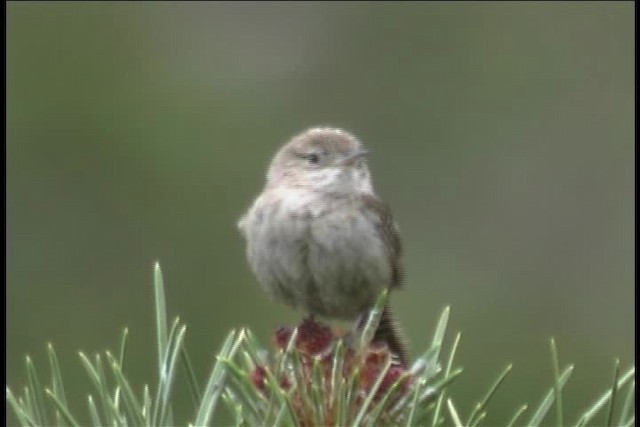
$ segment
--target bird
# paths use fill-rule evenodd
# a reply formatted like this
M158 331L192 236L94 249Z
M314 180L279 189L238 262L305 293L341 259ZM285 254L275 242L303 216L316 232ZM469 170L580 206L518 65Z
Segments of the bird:
M404 280L400 231L389 207L375 193L366 159L368 152L363 143L351 133L335 127L313 127L294 136L278 149L269 165L263 190L240 218L237 225L246 243L246 255L249 266L259 283L272 298L309 314L333 319L354 320L362 327L366 315L384 289L395 290L402 288ZM407 365L407 349L406 340L387 303L372 341L385 343L402 365Z

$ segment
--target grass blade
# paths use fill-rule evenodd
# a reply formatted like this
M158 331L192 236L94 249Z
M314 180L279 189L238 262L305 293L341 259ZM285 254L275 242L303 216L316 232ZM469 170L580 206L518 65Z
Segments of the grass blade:
M284 420L283 420L285 413L289 412L291 409L289 405L289 399L287 398L287 402L284 404L282 404L276 415L273 425L276 426L288 425L295 426L289 415L289 418L290 424L284 424Z
M331 369L329 403L328 401L330 407L334 407L334 403L342 394L342 389L341 385L343 384L340 380L343 374L343 368L345 349L344 342L341 338L337 343L334 351Z
M122 372L120 367L114 357L107 351L107 357L115 379L122 391L121 394L126 408L129 415L129 420L136 425L142 425L146 424L142 413L142 408L137 399L129 383Z
M576 424L578 426L583 426L590 422L597 413L601 410L604 405L608 403L611 396L611 390L607 390L603 395L584 412L578 420ZM623 387L630 379L634 377L635 373L635 367L632 367L626 372L621 376L617 383L617 388Z
M183 346L180 354L183 367L185 369L189 391L193 401L196 410L200 404L201 400L201 396L200 391L190 358L187 351L186 347Z
M447 398L447 405L453 422L456 427L463 427L463 425L457 411L456 410L450 398Z
M119 385L115 387L114 394L114 398L113 396L114 405L116 409L118 412L118 416L120 416L121 415L120 410L120 387Z
M123 331L120 344L120 348L118 361L118 365L121 371L124 372L125 361L127 352L128 342L128 328L124 327Z
M484 411L479 414L474 422L474 426L476 426L480 424L480 422L486 418L487 413L488 412Z
M152 405L151 396L148 384L145 384L143 388L143 396L142 403L143 401L142 414L148 426L151 415Z
M477 404L470 415L466 425L471 426L477 424L475 417L479 415L486 407L488 403L498 388L502 383L511 370L513 366L512 364L509 364L503 371L498 378L492 385L482 401Z
M227 388L221 397L223 401L227 406L229 413L233 414L234 422L233 426L240 426L244 424L243 409L242 405L236 395ZM280 425L276 423L273 425Z
M417 384L413 387L415 387L412 402L410 409L409 415L406 421L405 426L410 427L414 425L414 420L418 399L421 393L420 393L427 381L423 378L419 378Z
M360 426L374 398L377 393L380 386L390 367L392 362L390 358L388 358L385 363L384 367L379 373L374 384L368 392L364 402L360 407L360 409L353 423L354 426Z
M48 343L48 351L50 366L52 377L52 382L53 392L58 400L67 407L67 401L64 389L61 372L58 361L57 356L51 343Z
M448 377L452 367L454 357L460 340L461 334L462 333L458 332L454 341L450 354L446 368L444 376L446 378ZM432 425L434 427L437 425L445 393L444 388L440 393L437 401L433 416Z
M313 407L311 387L312 387L311 383L307 379L306 370L307 370L302 361L300 353L295 351L290 354L291 362L291 371L292 379L298 391L297 393L299 400L299 406L302 408L299 412L306 414L310 413L313 414ZM347 400L346 398L338 401L339 404L343 404ZM296 415L295 410L292 414Z
M554 376L554 390L556 406L556 421L558 427L563 427L563 419L562 398L561 387L559 383L560 372L558 356L555 340L552 337L550 340L550 346L552 361Z
M92 425L96 426L100 426L103 425L100 419L95 403L91 394L89 394L88 397L88 407Z
M347 420L351 420L355 415L352 410L358 407L354 403L358 395L358 385L362 367L358 367L353 369L346 382L346 392L342 401L342 407L340 410L341 415L344 419L345 422L339 425L347 425Z
M204 426L209 424L219 396L222 391L227 372L223 360L232 359L244 339L244 329L236 334L236 330L232 330L227 337L217 357L205 389L200 407L196 415L195 426Z
M415 375L420 375L428 381L432 377L439 373L440 367L438 362L448 322L450 309L447 305L440 315L431 344L422 356L418 357L409 371Z
M154 288L155 304L156 324L157 338L158 364L162 376L162 370L164 367L165 356L167 352L168 334L166 303L164 288L163 278L160 266L157 261L154 265Z
M80 425L74 418L68 409L66 405L61 402L51 390L45 389L46 394L49 396L65 421L69 424L73 426L78 426Z
M261 346L257 338L254 334L250 329L243 329L243 348L250 356L248 360L252 360L256 363L262 365L268 364L264 354L262 354L260 350ZM293 345L292 341L294 338L293 334L297 334L297 327L289 340L289 345ZM287 351L291 351L291 347L287 346Z
M368 417L368 426L374 426L379 425L379 419L383 412L387 406L387 403L391 396L395 394L398 389L405 381L409 380L410 374L405 371L402 375L398 376L387 390L383 396L372 408Z
M624 425L630 417L634 399L635 391L635 381L632 381L630 385L621 411L619 420L618 425Z
M450 372L448 376L442 378L431 386L426 388L419 398L420 405L424 405L432 399L437 395L456 378L463 372L463 368L457 368L451 372Z
M13 409L16 416L21 425L26 426L36 426L37 424L33 418L29 414L24 407L24 406L19 403L11 391L7 386L6 388L6 398L10 405Z
M324 386L324 377L319 358L314 358L311 372L312 380L310 387L311 400L313 405L314 411L313 411L316 423L316 425L325 425L324 419L325 411L323 410L326 396L326 389Z
M295 348L299 332L298 327L296 327L292 331L286 346L284 350L280 352L275 374L279 378L284 372L291 358ZM255 350L258 346L257 342L253 336L253 334L248 331L247 336L247 343L246 347L253 350L252 352L254 361L265 364L265 361L258 359Z
M95 366L98 378L99 393L100 393L99 397L103 403L103 406L109 425L118 425L122 424L122 417L118 408L118 403L115 399L117 396L117 388L116 391L116 396L112 399L108 390L108 384L100 355L96 353L95 360Z
M346 397L345 397L348 393L347 386L348 388L348 380L341 376L339 379L340 384L339 388L341 391L339 395L337 395L336 406L334 412L335 413L336 425L340 426L346 424L347 413L345 406Z
M610 398L606 426L612 426L614 409L615 407L615 397L616 399L618 389L617 385L619 374L619 366L620 362L618 358L615 361L614 374L612 386L611 391L611 398Z
M367 321L360 334L360 348L363 349L367 348L370 344L374 336L380 322L385 305L387 301L388 293L388 289L384 289L379 296L375 305L370 309Z
M547 394L546 394L538 408L534 413L530 420L527 424L529 426L538 426L542 421L547 413L549 408L555 399L555 394L556 384ZM560 389L562 388L568 379L571 374L573 370L573 366L569 365L559 377L558 381L556 383Z
M507 427L511 427L516 425L516 422L521 415L525 412L528 407L528 404L524 404L519 407L519 408L514 414L511 419L507 425Z
M158 385L156 391L156 397L153 402L154 404L153 415L151 419L151 423L153 426L160 424L158 419L162 411L164 390L168 381L168 367L170 347L170 343L174 339L179 323L179 318L176 318L173 323L168 337L167 345L165 349L165 353L162 357L162 361L158 369Z
M266 378L265 384L270 393L271 398L269 404L268 409L266 412L266 419L269 419L274 409L274 405L276 404L280 405L287 404L287 393L284 392L281 387L278 379L269 367L270 366L264 366ZM309 398L312 392L310 390L313 386L313 384L306 383L309 389L300 394L306 394Z
M98 398L101 402L104 415L106 418L105 424L112 425L116 423L115 419L119 418L116 410L115 405L107 391L107 385L103 382L104 380L99 373L97 368L97 364L100 359L98 355L96 355L96 365L95 367L85 354L79 351L79 357L98 393Z
M36 421L41 425L48 425L49 423L45 406L44 405L43 391L39 381L35 367L30 357L26 355L26 365L29 387L33 395L33 400L34 414L36 417Z
M175 370L183 342L186 329L185 325L179 326L179 320L177 317L172 326L167 347L167 352L161 373L161 378L158 389L156 404L152 421L152 425L158 425L173 424L172 420L171 411L170 398L175 378Z
M37 415L35 411L35 405L33 401L33 394L29 388L30 387L25 387L24 392L24 403L22 406L29 415L36 423L38 426L37 419Z
M256 386L251 377L253 370L244 370L230 359L221 359L221 363L225 364L225 369L228 376L228 380L234 383L245 402L246 408L252 411L252 415L255 419L264 418L264 415L262 415L261 408L267 405L267 399L262 393L254 395Z
M441 315L437 324L432 341L431 348L436 348L438 349L434 355L434 360L439 360L439 354L443 344L450 313L450 307L446 306Z

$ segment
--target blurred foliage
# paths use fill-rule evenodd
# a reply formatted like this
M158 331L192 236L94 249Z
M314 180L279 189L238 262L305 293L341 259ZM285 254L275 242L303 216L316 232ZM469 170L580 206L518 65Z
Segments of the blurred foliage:
M49 340L57 345L70 400L89 385L80 367L65 365L79 349L91 354L117 342L117 330L129 325L132 335L128 372L134 385L151 376L152 340L153 321L148 284L151 261L159 257L168 280L169 311L192 325L187 340L197 375L204 375L229 328L248 325L263 339L277 324L290 323L301 314L268 300L248 271L235 221L261 188L267 162L279 144L306 127L321 124L341 125L361 138L371 149L371 166L377 191L391 205L403 231L408 284L392 301L415 351L428 345L426 327L447 303L456 308L454 329L465 331L464 347L483 352L460 351L459 363L476 367L453 386L464 413L503 365L514 362L510 388L542 393L553 376L543 345L552 334L562 346L561 355L578 366L566 388L576 402L587 402L610 379L609 364L618 355L625 367L634 358L633 187L634 121L634 4L630 2L514 3L142 3L9 2L7 8L7 277L7 384L18 386L28 381L22 370L23 354L39 352ZM504 399L505 411L521 403Z

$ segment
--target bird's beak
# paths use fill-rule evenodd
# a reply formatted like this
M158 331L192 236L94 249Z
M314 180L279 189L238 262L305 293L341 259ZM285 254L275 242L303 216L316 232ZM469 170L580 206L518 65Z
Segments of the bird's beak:
M347 165L351 165L353 164L359 159L366 156L368 153L367 149L359 148L353 152L348 155L343 161L343 164Z

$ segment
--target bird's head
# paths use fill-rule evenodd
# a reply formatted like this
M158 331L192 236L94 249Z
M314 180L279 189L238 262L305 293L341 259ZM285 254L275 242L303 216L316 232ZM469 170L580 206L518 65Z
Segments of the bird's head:
M337 193L372 192L370 176L366 161L367 151L359 140L347 132L334 128L313 128L295 136L278 151L271 162L267 176L267 187L288 187L307 188L315 191Z

